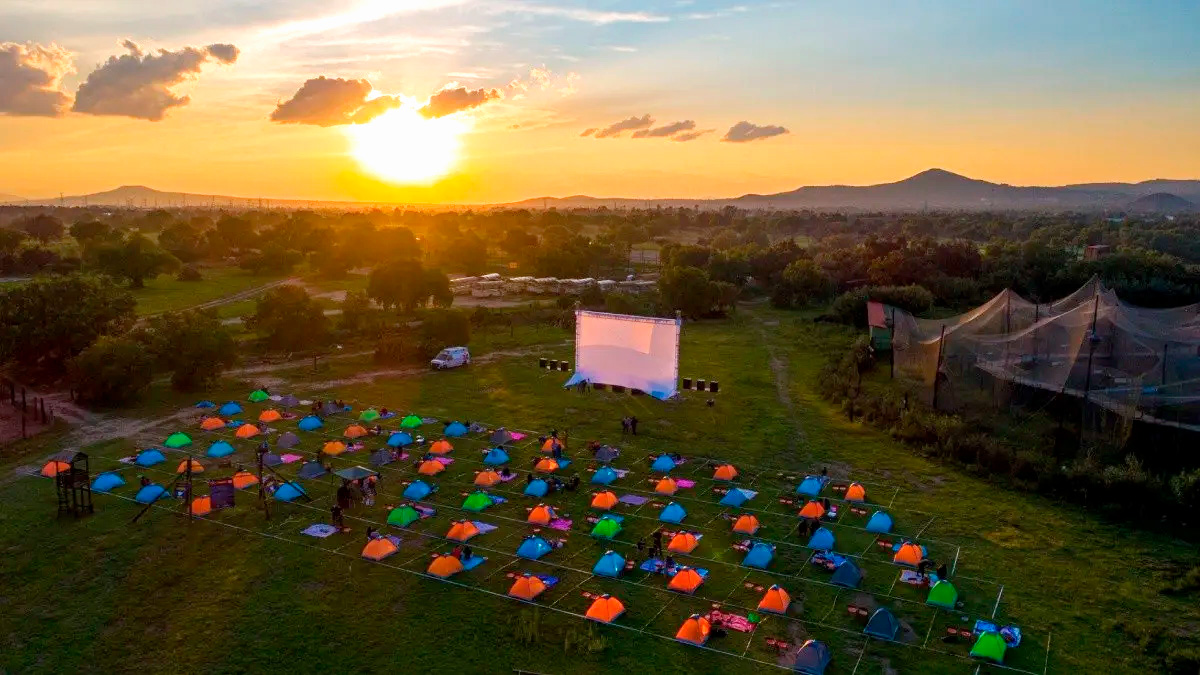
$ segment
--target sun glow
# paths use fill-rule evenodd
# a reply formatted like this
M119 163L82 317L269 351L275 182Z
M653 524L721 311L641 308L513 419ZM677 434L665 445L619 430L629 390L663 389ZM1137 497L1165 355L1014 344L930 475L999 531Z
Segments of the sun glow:
M464 122L451 116L428 120L412 108L406 106L388 111L366 124L348 126L347 131L351 141L351 153L365 170L386 181L402 184L429 184L446 175L454 168L458 160L461 143L460 136L467 129Z

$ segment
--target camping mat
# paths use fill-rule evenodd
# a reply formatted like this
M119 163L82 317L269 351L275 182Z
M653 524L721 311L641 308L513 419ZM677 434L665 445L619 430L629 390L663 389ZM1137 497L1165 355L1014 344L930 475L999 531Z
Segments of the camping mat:
M325 538L337 532L339 529L334 526L326 524L313 524L301 531L301 533L310 536L320 538Z

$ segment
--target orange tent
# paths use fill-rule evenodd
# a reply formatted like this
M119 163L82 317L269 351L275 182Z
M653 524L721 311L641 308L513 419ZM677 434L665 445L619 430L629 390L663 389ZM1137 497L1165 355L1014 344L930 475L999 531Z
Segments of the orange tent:
M249 424L244 424L238 428L235 434L237 438L243 439L247 439L258 435L259 431L255 425Z
M710 631L710 626L709 621L698 615L694 614L683 623L676 635L676 639L685 642L697 645L703 645L707 641Z
M619 500L615 494L610 491L604 491L595 495L591 503L591 507L602 510L610 510L615 507Z
M687 554L695 550L699 542L696 536L689 532L683 532L681 531L674 536L669 543L667 549L673 552Z
M777 585L772 585L767 591L758 605L758 610L778 613L782 614L786 613L791 601L788 593L783 589Z
M526 521L534 524L547 525L556 517L552 509L543 504L540 504L532 509Z
M855 502L864 502L866 499L866 492L864 487L860 483L854 482L847 489L845 495L845 500Z
M561 440L553 437L545 439L547 440L542 444L541 449L544 452L552 452L556 444L565 450L566 446Z
M282 419L282 415L277 410L271 409L267 409L260 413L258 420L265 423L273 422Z
M684 568L676 573L671 579L668 585L668 589L686 593L692 593L703 583L703 579L693 568Z
M66 462L55 460L51 460L44 465L40 472L41 475L47 477L55 477L61 472L70 470L70 464Z
M206 417L201 423L202 430L211 431L225 427L226 423L220 417Z
M717 467L714 473L713 479L716 480L733 481L738 475L738 471L732 464L724 464Z
M344 431L344 436L352 439L367 435L367 431L363 426L356 424L352 424Z
M759 529L759 521L753 514L744 514L735 521L732 528L733 532L752 535Z
M677 490L677 485L675 481L669 477L664 477L657 482L655 489L656 493L667 495L673 495Z
M553 472L559 468L559 464L552 458L542 458L535 466L535 470L543 472Z
M417 471L424 475L434 475L445 470L445 466L436 460L430 459L422 463Z
M330 441L325 443L322 448L322 452L332 456L336 456L346 452L347 446L340 441Z
M474 480L474 485L485 487L491 487L501 482L501 477L497 472L490 470L486 470L477 474Z
M191 460L191 473L200 473L204 471L204 467L198 460ZM184 460L177 466L177 473L182 474L186 472L188 468L188 460Z
M545 583L537 577L529 574L525 574L517 578L517 579L509 590L507 595L526 600L532 600L545 591L546 587Z
M398 548L394 543L385 538L377 538L369 541L362 551L362 557L370 560L379 561L397 552Z
M452 445L445 439L437 440L429 447L429 452L436 455L444 455L452 451L453 449Z
M585 616L590 619L605 623L610 623L620 616L626 610L622 602L618 599L606 594L594 600L594 601L587 611Z
M202 496L193 498L190 507L192 516L203 516L211 513L212 509L211 498L208 496Z
M447 578L459 572L463 571L463 566L460 560L456 557L452 555L439 555L434 558L427 569L429 574L443 578Z
M239 471L233 475L232 479L234 487L238 489L244 489L252 486L258 483L258 477L247 471Z
M805 505L799 512L799 516L803 518L811 518L818 519L824 516L826 511L823 505L817 501L808 501Z
M920 546L909 542L904 542L894 556L893 562L904 565L917 566L924 558L924 554Z
M478 528L470 521L464 520L454 522L447 533L446 538L457 541L464 542L468 540L479 533Z

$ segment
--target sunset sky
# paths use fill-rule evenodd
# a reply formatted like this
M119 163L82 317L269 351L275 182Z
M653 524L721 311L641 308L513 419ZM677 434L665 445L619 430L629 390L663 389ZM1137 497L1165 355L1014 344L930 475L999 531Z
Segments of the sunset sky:
M934 166L1001 183L1042 184L1200 177L1200 15L1193 2L937 1L712 3L699 0L576 3L565 0L162 0L3 0L0 4L0 193L29 197L89 193L135 183L163 190L272 198L487 203L541 196L722 197L830 183L865 184L892 181Z

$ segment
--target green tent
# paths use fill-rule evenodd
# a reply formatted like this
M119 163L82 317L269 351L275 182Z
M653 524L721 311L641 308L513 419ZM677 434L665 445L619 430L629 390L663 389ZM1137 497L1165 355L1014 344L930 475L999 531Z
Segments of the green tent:
M462 504L462 508L469 511L479 512L484 510L492 505L492 499L487 493L480 491L476 491L469 495Z
M421 426L422 422L421 418L415 415L411 414L402 419L400 426L402 428L406 428L413 429Z
M1004 657L1007 647L1003 638L999 633L991 631L981 633L970 652L971 657L984 659L999 664L1003 663Z
M607 518L601 518L596 524L591 532L591 535L598 538L611 539L621 532L621 524L615 520Z
M402 527L406 527L420 519L420 514L416 509L409 505L405 505L400 507L392 509L389 514L387 520L387 524Z
M260 389L253 392L248 397L251 402L259 403L265 401L269 399L269 395L264 391Z
M372 408L370 408L365 410L361 413L358 418L360 421L369 422L373 421L379 418L380 414Z
M931 588L928 594L926 602L927 605L949 609L954 609L956 605L958 597L956 589L949 581L943 580L938 580Z
M192 439L187 434L180 432L176 432L169 436L164 443L166 447L175 449L184 447L192 444Z

